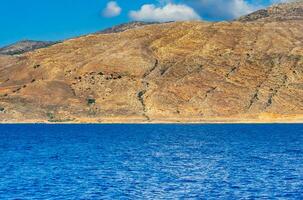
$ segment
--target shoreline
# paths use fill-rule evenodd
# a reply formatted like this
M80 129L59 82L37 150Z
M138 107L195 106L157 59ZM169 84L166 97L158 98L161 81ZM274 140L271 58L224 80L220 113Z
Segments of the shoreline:
M53 120L43 118L31 119L8 119L0 121L0 124L303 124L303 115L299 114L286 115L282 115L269 113L264 113L257 115L240 115L225 117L211 117L207 118L191 117L169 117L165 118L161 116L162 117L156 117L149 119L145 119L144 117L132 116L127 117L123 116L118 116L99 118L90 118L86 117L80 118L70 118L66 115L64 118L52 119Z
M0 122L0 125L14 125L12 124L21 125L27 125L25 124L32 125L30 124L35 125L35 124L40 125L61 125L59 124L66 125L91 125L89 124L96 125L107 125L105 124L112 125L121 125L126 124L141 125L164 125L168 124L177 125L200 125L215 124L213 125L228 124L232 125L241 124L294 124L303 124L303 120L270 120L266 121L256 120L238 121L234 120L224 121L211 121L213 120L207 121L133 121L129 120L131 121L101 121L103 122L97 121L80 121L60 122L38 121L25 121L13 122L15 121Z

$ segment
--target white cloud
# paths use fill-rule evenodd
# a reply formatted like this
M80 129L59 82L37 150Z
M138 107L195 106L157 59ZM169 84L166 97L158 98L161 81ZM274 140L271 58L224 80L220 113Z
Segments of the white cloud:
M271 0L271 2L275 4L278 3L288 3L295 2L298 0Z
M106 8L103 10L102 15L105 17L112 18L110 17L115 17L119 15L120 15L121 11L122 11L121 7L117 4L118 3L114 1L110 1L109 3L108 1Z
M247 1L243 0L184 0L182 1L187 3L193 7L198 11L204 15L211 18L224 19L233 19L252 12L257 10L263 6L261 6L256 4L248 3Z
M253 5L250 4L243 0L233 0L232 2L231 0L230 8L234 8L231 13L233 17L239 17L243 15L248 14L258 9L257 6Z
M272 4L292 2L298 1L296 0L271 0L267 1L261 0L253 0L255 1L249 0L194 0L182 0L180 1L192 7L204 18L217 19L217 20L226 19L228 20L237 18L244 15L251 13L255 11L266 7Z
M140 10L134 11L130 11L129 15L131 19L139 21L156 21L160 22L175 21L199 20L202 18L190 7L186 5L182 4L177 4L169 3L161 7L158 7L153 4L146 4L142 6Z

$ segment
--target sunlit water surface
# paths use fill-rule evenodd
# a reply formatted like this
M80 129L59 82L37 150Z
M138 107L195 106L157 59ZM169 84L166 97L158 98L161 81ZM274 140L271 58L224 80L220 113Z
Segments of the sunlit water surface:
M303 125L0 125L0 199L171 199L267 199L303 199Z

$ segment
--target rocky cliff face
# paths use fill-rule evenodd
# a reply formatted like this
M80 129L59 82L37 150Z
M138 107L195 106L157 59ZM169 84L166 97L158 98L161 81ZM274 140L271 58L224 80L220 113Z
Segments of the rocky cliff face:
M95 34L73 39L45 48L17 56L0 56L0 121L21 122L62 122L66 121L81 122L192 122L219 121L223 122L240 121L303 121L303 21L299 17L281 20L258 20L248 23L239 21L214 23L200 22L179 22L151 25L111 34ZM303 4L296 4L297 9L303 9Z

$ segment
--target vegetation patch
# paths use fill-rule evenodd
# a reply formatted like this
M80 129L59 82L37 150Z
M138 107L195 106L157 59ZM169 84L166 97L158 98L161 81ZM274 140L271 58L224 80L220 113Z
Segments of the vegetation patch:
M40 67L42 65L38 64L36 66L35 64L33 68L36 69Z
M96 100L93 98L88 98L87 100L87 104L90 105L92 105L96 103Z
M49 121L55 119L55 115L52 113L48 113L46 114L49 119Z
M48 121L48 122L55 123L61 123L73 121L75 119L66 118L62 119L64 118L57 118L54 113L47 113Z

